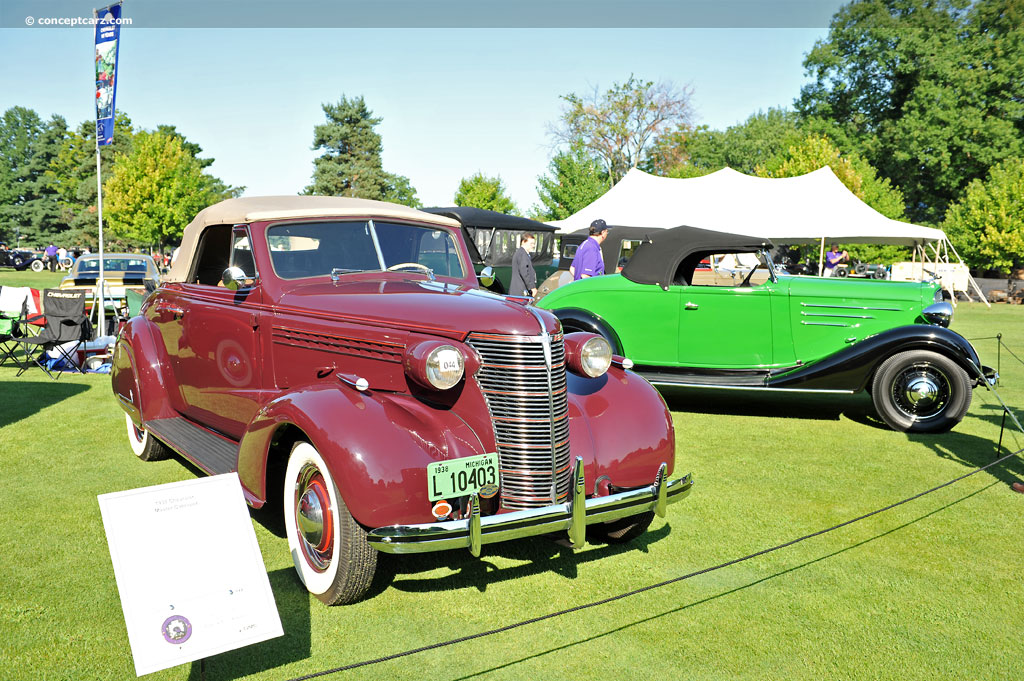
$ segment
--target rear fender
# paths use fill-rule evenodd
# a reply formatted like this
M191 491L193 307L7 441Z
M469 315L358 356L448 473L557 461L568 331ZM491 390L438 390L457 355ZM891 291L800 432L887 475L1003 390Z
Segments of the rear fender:
M427 492L426 466L431 462L486 453L484 447L472 429L451 410L432 408L408 395L356 391L346 385L329 384L297 390L277 398L261 409L249 425L240 445L238 468L242 484L249 492L253 505L260 506L267 500L267 472L270 464L282 464L290 452L290 442L281 447L280 436L294 426L317 449L329 467L347 507L356 520L366 527L429 522L434 521Z
M819 361L770 378L767 384L771 387L794 389L822 389L860 391L868 386L878 366L893 354L909 350L928 350L948 357L964 369L973 381L981 376L981 362L975 350L967 340L955 332L940 326L918 324L894 328L867 338Z
M112 361L111 378L112 389L121 406L138 426L145 421L176 416L177 412L174 405L177 386L166 369L165 354L153 324L143 317L137 316L128 320L118 337Z

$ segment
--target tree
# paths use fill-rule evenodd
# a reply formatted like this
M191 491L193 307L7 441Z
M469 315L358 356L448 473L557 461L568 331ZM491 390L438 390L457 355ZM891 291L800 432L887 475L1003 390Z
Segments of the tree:
M843 154L825 135L811 134L785 152L756 167L755 174L762 177L791 177L803 175L828 165L836 175L853 194L883 215L895 220L904 219L903 194L886 178L879 178L875 169L866 161L855 153ZM909 255L906 248L892 245L854 244L846 247L852 258L870 262L892 262L906 259Z
M986 181L973 180L961 199L949 207L942 228L960 248L960 252L968 264L975 267L996 269L1009 272L1024 265L1024 165L1024 157L1006 160L992 168Z
M373 116L362 97L349 99L343 95L337 104L326 103L321 105L328 122L314 127L313 150L323 150L323 154L314 160L313 183L305 189L305 194L355 197L396 202L415 207L420 206L415 191L406 177L383 171L381 155L383 150L381 137L374 129L383 119Z
M237 194L240 190L229 188L225 191L221 182L203 172L200 162L185 147L181 137L158 132L141 131L135 135L131 153L118 157L111 176L104 184L105 216L112 235L138 245L159 245L180 238L184 228L199 211L211 204Z
M95 127L95 121L83 121L77 128L66 135L56 157L52 159L46 172L47 181L56 194L61 214L61 221L68 227L61 237L67 244L98 245L98 220ZM112 174L116 159L131 154L135 131L131 119L121 111L115 114L115 132L113 143L99 147L104 183Z
M538 220L558 220L566 218L585 207L601 196L612 187L611 180L606 170L581 147L577 145L569 150L557 153L549 164L548 174L539 177L537 190L542 206L535 206L532 211Z
M492 178L484 175L481 171L467 178L463 178L454 197L455 206L473 207L490 210L513 215L518 215L518 211L513 201L507 195L500 176Z
M623 177L628 170L641 164L652 140L660 134L670 130L676 131L688 129L692 120L691 89L687 87L681 89L668 82L641 81L632 76L624 84L613 83L612 87L602 94L595 88L591 94L584 96L573 93L561 97L565 103L559 125L550 130L556 142L570 146L579 146L599 161L614 183Z
M910 217L916 221L938 221L951 201L974 179L983 178L992 165L1024 152L1024 98L1020 98L1020 83L1024 82L1024 6L1017 0L864 0L843 6L832 19L828 38L817 43L803 63L813 82L803 88L796 108L808 119L820 119L832 138L862 154L870 163L904 190Z
M655 142L649 157L648 172L673 177L690 177L702 175L728 166L740 172L752 174L757 165L785 152L791 146L798 143L804 135L800 131L798 117L795 113L784 109L770 108L767 112L759 111L747 118L745 122L729 127L723 131L714 130L702 125L684 135L677 130L661 136Z
M55 115L44 124L35 111L21 107L13 107L5 112L0 122L0 226L0 237L14 242L19 239L24 245L35 246L55 238L67 226L62 223L57 195L47 181L46 172L52 159L56 157L67 134L67 124L63 117Z

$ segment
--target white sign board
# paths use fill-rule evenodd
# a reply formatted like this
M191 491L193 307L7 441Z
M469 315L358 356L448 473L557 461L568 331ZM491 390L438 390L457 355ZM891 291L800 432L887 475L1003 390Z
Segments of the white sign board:
M283 635L280 619L237 474L233 473L98 496L136 671L139 676Z

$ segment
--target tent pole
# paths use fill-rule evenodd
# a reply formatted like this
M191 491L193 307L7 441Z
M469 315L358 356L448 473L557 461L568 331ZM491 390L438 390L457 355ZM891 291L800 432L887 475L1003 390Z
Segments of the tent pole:
M824 263L825 241L824 235L821 239L819 261L819 271L818 276L823 276Z

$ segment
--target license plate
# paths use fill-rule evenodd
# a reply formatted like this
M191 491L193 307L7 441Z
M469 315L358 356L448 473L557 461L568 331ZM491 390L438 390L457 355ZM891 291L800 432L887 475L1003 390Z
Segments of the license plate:
M499 485L498 457L496 453L480 455L432 463L427 466L429 500L450 499L476 493L485 485Z

